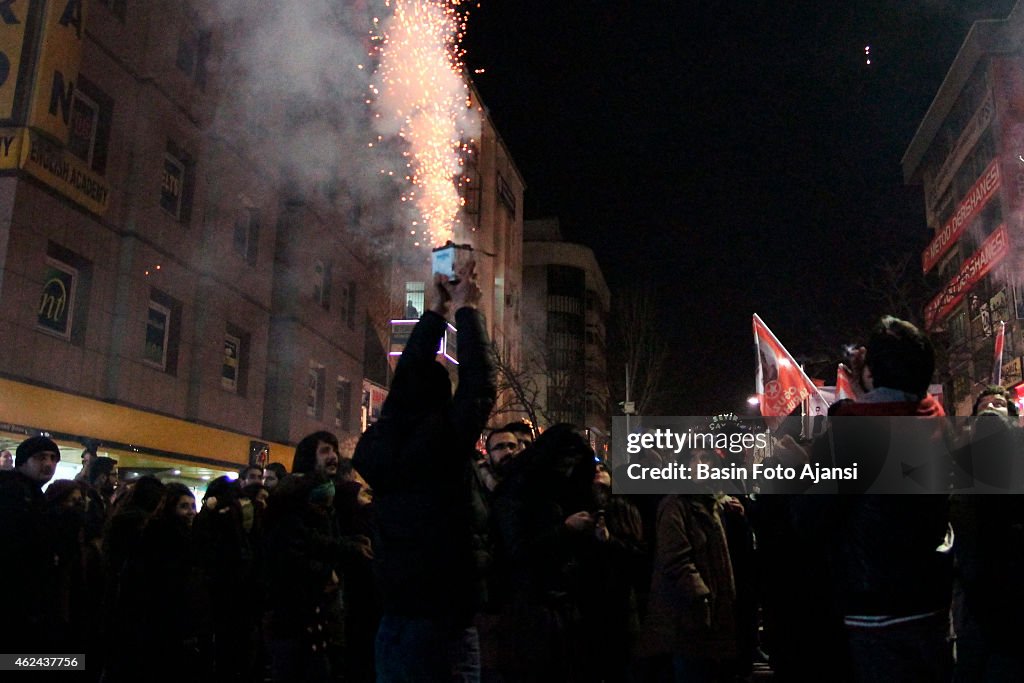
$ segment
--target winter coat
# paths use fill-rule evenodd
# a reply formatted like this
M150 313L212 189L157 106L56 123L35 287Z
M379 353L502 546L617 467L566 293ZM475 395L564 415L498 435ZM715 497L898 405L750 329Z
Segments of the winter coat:
M56 591L58 580L58 560L53 521L46 511L45 499L39 485L18 470L0 472L0 552L8 585L0 602L4 616L0 621L0 639L7 652L29 652L42 651L51 646L55 646L53 629L59 615L59 596Z
M668 653L694 658L725 660L736 655L735 586L719 504L709 495L667 496L659 507L658 514L654 570L646 620L638 646L641 656Z
M340 538L332 524L329 514L308 505L284 515L269 527L267 538L267 548L269 584L270 634L272 639L307 638L319 648L323 645L327 603L331 596L325 591L331 584L333 572L339 572L343 550Z
M484 599L482 572L487 562L486 522L487 514L474 470L475 444L494 404L496 392L495 372L482 315L469 307L456 311L459 387L452 398L449 376L434 358L447 321L432 311L424 314L413 330L399 363L380 420L364 434L356 448L353 464L373 489L378 532L375 548L375 567L385 615L433 617L451 615L468 620Z
M795 504L797 528L829 544L837 600L843 615L907 616L947 610L951 601L952 557L947 541L949 526L949 495L940 494L900 495L865 494L853 495L804 496ZM841 467L856 460L869 465L861 470L861 477L868 476L871 468L880 469L884 459L902 456L890 452L890 443L915 444L915 452L904 455L906 462L919 463L924 453L948 454L948 429L941 406L929 396L919 402L855 403L847 400L834 405L829 414L841 417L904 417L927 418L913 422L833 420L830 426L833 461ZM934 469L933 475L944 479L948 474L945 461ZM898 441L889 441L896 429L905 430Z

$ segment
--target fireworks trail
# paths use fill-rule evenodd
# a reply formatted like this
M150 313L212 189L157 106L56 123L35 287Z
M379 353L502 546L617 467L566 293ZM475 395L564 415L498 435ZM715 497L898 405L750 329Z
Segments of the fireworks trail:
M393 13L383 20L375 19L374 41L377 52L378 65L370 90L379 142L395 136L404 141L409 188L401 197L404 202L414 202L420 219L412 222L410 233L415 244L440 244L454 237L456 221L464 201L456 187L462 183L463 159L470 149L466 143L479 127L475 111L469 106L470 98L467 82L463 74L461 41L465 28L466 16L458 10L462 0L387 0L386 5Z

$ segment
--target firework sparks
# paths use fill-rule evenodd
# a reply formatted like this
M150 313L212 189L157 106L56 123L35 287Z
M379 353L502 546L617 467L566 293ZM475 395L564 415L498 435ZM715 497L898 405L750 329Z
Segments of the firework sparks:
M371 93L381 141L387 136L396 136L405 142L408 188L401 200L414 202L420 217L409 231L418 246L422 242L439 244L453 238L456 221L464 201L456 187L464 182L461 177L468 131L474 128L474 112L469 106L468 86L463 74L461 40L465 27L465 15L458 10L462 0L387 0L386 5L394 13L379 24L374 38L379 60Z

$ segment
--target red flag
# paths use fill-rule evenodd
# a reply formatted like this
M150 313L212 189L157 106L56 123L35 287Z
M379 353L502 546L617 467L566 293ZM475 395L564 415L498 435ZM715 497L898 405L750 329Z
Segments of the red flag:
M753 327L758 356L758 369L756 381L756 388L762 416L779 419L765 420L772 429L781 424L781 418L788 416L809 396L814 395L820 399L820 395L814 384L759 317L754 313L753 320Z
M843 363L839 363L837 370L836 391L836 400L850 399L854 400L858 397L853 387L852 372Z
M1002 360L1005 342L1005 322L1001 321L995 340L994 349L994 356L993 379L992 383L995 385L1001 385L1001 378Z

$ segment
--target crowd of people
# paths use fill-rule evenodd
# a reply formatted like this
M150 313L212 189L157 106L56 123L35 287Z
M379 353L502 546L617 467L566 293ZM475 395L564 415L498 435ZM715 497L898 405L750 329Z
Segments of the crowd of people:
M87 450L78 478L51 482L61 451L46 435L28 438L17 447L9 471L0 472L0 552L8 577L0 636L6 653L84 653L90 681L323 682L749 681L756 661L770 661L777 681L1024 681L1024 583L1024 507L1019 496L726 496L710 487L699 495L613 495L609 469L574 425L556 424L537 435L523 422L487 429L496 396L495 373L472 264L467 264L456 283L435 279L432 304L413 329L379 417L350 453L342 453L335 434L315 431L298 443L291 465L251 466L210 482L200 502L186 486L147 476L120 482L116 461ZM864 348L860 398L833 405L833 415L915 416L936 422L926 439L960 439L980 469L1022 456L1015 406L1005 390L994 386L980 395L974 411L989 418L977 434L955 435L943 426L941 406L926 393L935 364L930 343L907 322L884 317ZM783 443L780 457L836 462L859 458L876 440L855 438L832 428L813 444ZM434 356L448 317L454 311L460 357L457 389ZM721 455L697 449L680 455L685 460L713 461Z

